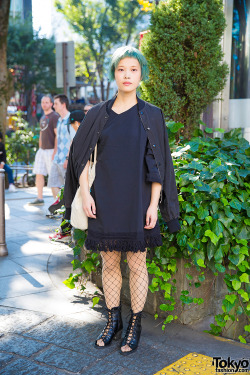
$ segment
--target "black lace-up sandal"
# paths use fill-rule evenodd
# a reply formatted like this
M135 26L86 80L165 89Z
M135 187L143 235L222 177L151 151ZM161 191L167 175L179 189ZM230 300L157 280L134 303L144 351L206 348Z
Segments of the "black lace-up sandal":
M115 307L111 309L107 309L108 313L108 321L106 325L101 333L96 340L94 346L98 349L102 349L109 345L112 341L114 338L114 340L118 340L121 338L123 326L121 314L121 306L117 307ZM101 346L97 344L97 341L101 339L103 341L104 345Z
M125 355L125 356L130 354L136 351L140 340L141 332L142 328L141 326L141 322L142 312L134 313L131 309L131 315L127 329L124 337L122 340L121 347L128 345L129 346L131 350L127 351L122 351L120 348L120 354Z

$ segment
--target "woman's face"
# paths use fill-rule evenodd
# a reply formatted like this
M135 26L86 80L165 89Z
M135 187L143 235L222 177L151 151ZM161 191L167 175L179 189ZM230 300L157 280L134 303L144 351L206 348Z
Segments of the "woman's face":
M138 86L140 82L141 78L141 68L140 64L136 58L126 57L119 62L115 70L115 78L118 88L119 91L127 92L128 93L134 91Z

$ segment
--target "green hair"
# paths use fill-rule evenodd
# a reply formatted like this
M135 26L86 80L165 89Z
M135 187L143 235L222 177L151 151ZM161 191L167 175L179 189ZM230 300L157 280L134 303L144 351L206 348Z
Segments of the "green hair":
M109 76L111 81L115 79L115 70L121 60L127 57L129 57L137 59L141 67L141 79L143 80L147 80L148 78L149 72L146 58L143 55L139 50L131 46L122 46L124 47L119 47L113 54L111 60L109 71Z

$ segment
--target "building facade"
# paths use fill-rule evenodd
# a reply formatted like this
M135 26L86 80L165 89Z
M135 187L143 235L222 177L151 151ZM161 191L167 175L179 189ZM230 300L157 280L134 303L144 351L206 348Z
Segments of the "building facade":
M218 102L214 102L213 109L213 127L220 128L227 130L234 128L242 128L243 136L250 142L250 0L224 0L224 8L227 25L222 42L223 50L225 55L225 59L229 67L230 72L226 86L221 95L222 100Z
M10 9L10 16L14 18L19 17L23 20L27 20L28 18L32 18L32 0L11 0Z

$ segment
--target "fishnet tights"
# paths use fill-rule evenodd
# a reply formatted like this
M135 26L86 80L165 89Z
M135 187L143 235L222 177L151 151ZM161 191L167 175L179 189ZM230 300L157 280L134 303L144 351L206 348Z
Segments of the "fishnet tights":
M129 281L131 301L131 306L133 313L136 313L142 311L146 301L148 288L148 274L146 264L146 251L144 252L127 252L127 261L130 272ZM108 309L120 306L120 298L122 282L122 278L120 265L121 257L121 253L117 251L110 252L101 252L102 260L102 276L103 286L106 304ZM97 345L103 346L104 344L102 339L97 341ZM123 351L131 350L128 345L121 348ZM132 335L129 335L127 341L128 343Z

